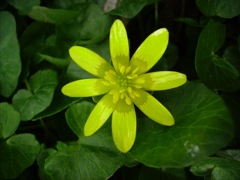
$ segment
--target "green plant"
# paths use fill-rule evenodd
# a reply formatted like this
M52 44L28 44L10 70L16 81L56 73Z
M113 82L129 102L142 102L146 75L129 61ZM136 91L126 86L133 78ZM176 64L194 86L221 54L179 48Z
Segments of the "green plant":
M22 0L5 0L0 2L0 140L0 179L32 179L37 177L41 179L195 179L203 178L220 179L239 179L240 173L239 126L240 90L240 31L240 1L234 0L198 0L194 1L188 0L175 1L161 0L121 0L117 1L101 0L34 0L30 1ZM68 97L62 94L61 90L64 85L77 79L93 78L93 76L77 66L69 55L69 50L73 45L82 46L92 50L110 62L109 41L109 34L112 23L117 19L121 19L125 25L129 42L131 56L146 37L154 31L163 27L169 31L169 42L166 52L159 61L150 71L177 71L187 75L188 82L182 86L175 89L149 92L170 111L175 120L175 124L169 128L152 121L136 108L137 124L136 140L130 151L122 154L114 145L111 129L110 119L94 134L90 136L84 136L83 128L89 115L101 97L75 98Z

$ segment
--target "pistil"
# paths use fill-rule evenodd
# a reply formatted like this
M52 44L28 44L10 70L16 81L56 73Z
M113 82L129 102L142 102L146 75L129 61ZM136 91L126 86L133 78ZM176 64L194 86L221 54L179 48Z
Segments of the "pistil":
M138 73L137 75L138 68L132 70L131 66L129 66L127 67L119 64L119 72L111 71L113 70L105 72L105 76L104 77L105 81L102 83L107 86L112 86L112 90L109 92L113 95L113 99L114 103L118 101L120 99L124 99L126 103L126 104L130 105L132 102L131 98L134 98L139 96L140 95L136 92L136 88L137 89L143 88L141 84L145 82L143 81L145 80L138 78Z

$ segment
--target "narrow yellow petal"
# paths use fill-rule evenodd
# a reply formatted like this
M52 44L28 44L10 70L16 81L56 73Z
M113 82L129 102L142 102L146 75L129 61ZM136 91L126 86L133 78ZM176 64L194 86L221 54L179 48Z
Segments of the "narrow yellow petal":
M158 30L157 30L148 36L145 40L139 47L136 51L131 59L130 64L132 67L132 69L139 67L139 69L137 73L140 74L144 73L151 69L158 61L162 56L166 49L167 48L169 35L167 29L163 28Z
M120 100L116 108L113 112L112 119L112 131L114 142L116 146L119 150L120 151L124 153L128 152L132 147L135 141L136 133L136 116L134 106L132 102L129 106L124 100Z
M160 72L153 72L141 75L137 78L136 79L135 81L139 81L137 80L139 79L143 80L144 83L141 84L144 90L153 91L170 89L178 87L186 83L187 79L185 74L180 73L172 71L162 71Z
M98 77L104 77L106 71L113 70L113 67L105 60L100 56L94 52L86 48L79 46L74 46L69 49L69 53L71 57L77 65L86 71Z
M104 80L102 79L92 78L94 79L86 79L74 81L67 84L62 88L62 93L67 96L74 97L87 97L101 95L111 90L112 89L111 86L108 86L104 85Z
M89 136L95 133L98 129L102 127L102 126L107 120L110 116L115 108L117 103L113 103L113 98L111 94L106 94L97 104L94 108L87 120L87 121L84 127L84 134L85 136Z
M139 95L139 97L136 97L132 98L132 100L137 107L147 116L151 119L158 123L163 125L170 126L174 125L174 119L170 112L156 99L151 95L145 91L140 89L135 91L140 94Z
M110 52L112 60L114 67L118 72L121 64L126 67L127 67L129 63L129 47L127 33L125 28L123 24L120 20L115 20L115 21L112 26L110 32Z

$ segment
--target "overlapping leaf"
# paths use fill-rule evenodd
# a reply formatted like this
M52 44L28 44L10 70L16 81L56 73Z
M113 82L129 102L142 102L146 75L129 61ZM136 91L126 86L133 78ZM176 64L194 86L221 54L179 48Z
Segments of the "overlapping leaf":
M129 154L133 158L148 166L155 167L183 167L191 164L204 157L208 156L227 144L233 136L233 123L229 111L221 98L216 94L208 89L200 83L189 83L184 86L170 91L155 93L160 101L163 102L173 115L176 122L174 126L170 127L164 127L154 122L147 118L140 118L138 122L137 137L136 142Z
M76 143L75 145L70 145L60 149L56 152L49 156L45 161L45 172L51 177L55 179L83 179L87 180L96 179L106 179L110 177L122 164L122 159L118 152L99 147L97 148L93 146L87 146ZM61 168L58 167L61 166Z
M32 1L24 0L20 0L22 1L16 0L7 0L8 3L14 7L19 10L20 13L25 15L29 13L30 10L31 12L32 7L35 6L39 5L40 4L40 0L30 0Z
M25 169L33 164L40 149L40 146L38 142L32 134L17 134L19 135L15 135L4 141L0 142L0 176L1 179L8 178L15 178Z
M200 80L204 83L209 87L213 89L219 89L223 90L232 91L236 90L240 88L240 76L239 72L234 65L229 62L228 59L219 57L218 51L222 46L224 42L225 38L225 26L221 23L210 20L206 26L201 33L198 42L195 59L196 69Z
M197 0L196 2L199 8L202 12L204 14L207 16L214 16L216 15L225 18L231 18L236 16L240 14L240 1L232 0Z
M32 76L31 77L29 81L29 90L23 89L20 90L14 95L13 100L13 104L16 109L20 112L21 116L21 120L30 120L36 115L41 112L49 106L52 100L54 93L54 91L57 85L57 74L55 71L51 70L43 70L38 72Z
M7 138L13 134L16 130L20 122L20 115L10 104L6 103L0 103L0 139L5 138L3 139Z
M222 158L216 157L210 157L212 158L207 158L193 165L190 170L191 170L191 172L197 176L204 176L204 178L214 179L221 180L231 179L234 180L239 178L240 176L240 162L235 160Z
M0 12L0 65L0 95L4 96L5 97L9 97L13 92L17 86L18 82L18 78L20 74L21 70L21 65L19 48L16 31L16 24L13 15L8 12Z
M159 1L157 0L133 0L131 1L125 0L122 1L121 0L117 7L110 12L111 14L116 15L127 18L132 18L136 16L143 8L149 4Z
M47 23L60 24L66 21L70 20L78 15L80 13L77 11L72 10L58 9L53 9L41 6L33 6L31 10L27 15L34 19L38 21Z
M95 4L84 3L80 4L76 4L76 9L77 7L80 13L76 18L72 18L71 20L67 22L57 26L57 37L60 41L65 43L65 45L69 45L69 46L75 43L77 43L81 45L90 44L99 42L105 38L107 36L113 20L111 16L104 14L103 10L97 5Z

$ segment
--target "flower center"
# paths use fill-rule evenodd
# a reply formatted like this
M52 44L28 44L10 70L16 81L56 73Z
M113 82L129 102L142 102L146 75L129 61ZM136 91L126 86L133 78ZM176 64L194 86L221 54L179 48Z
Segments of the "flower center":
M111 91L110 92L113 96L113 101L116 102L120 99L124 99L127 104L130 105L132 102L131 98L138 97L139 97L139 95L136 90L142 88L142 85L140 84L144 83L144 80L142 79L136 78L138 77L137 70L138 72L138 68L132 70L131 66L127 66L119 65L119 69L117 72L112 70L105 72L105 74L104 79L107 81L104 81L104 85L113 87Z

